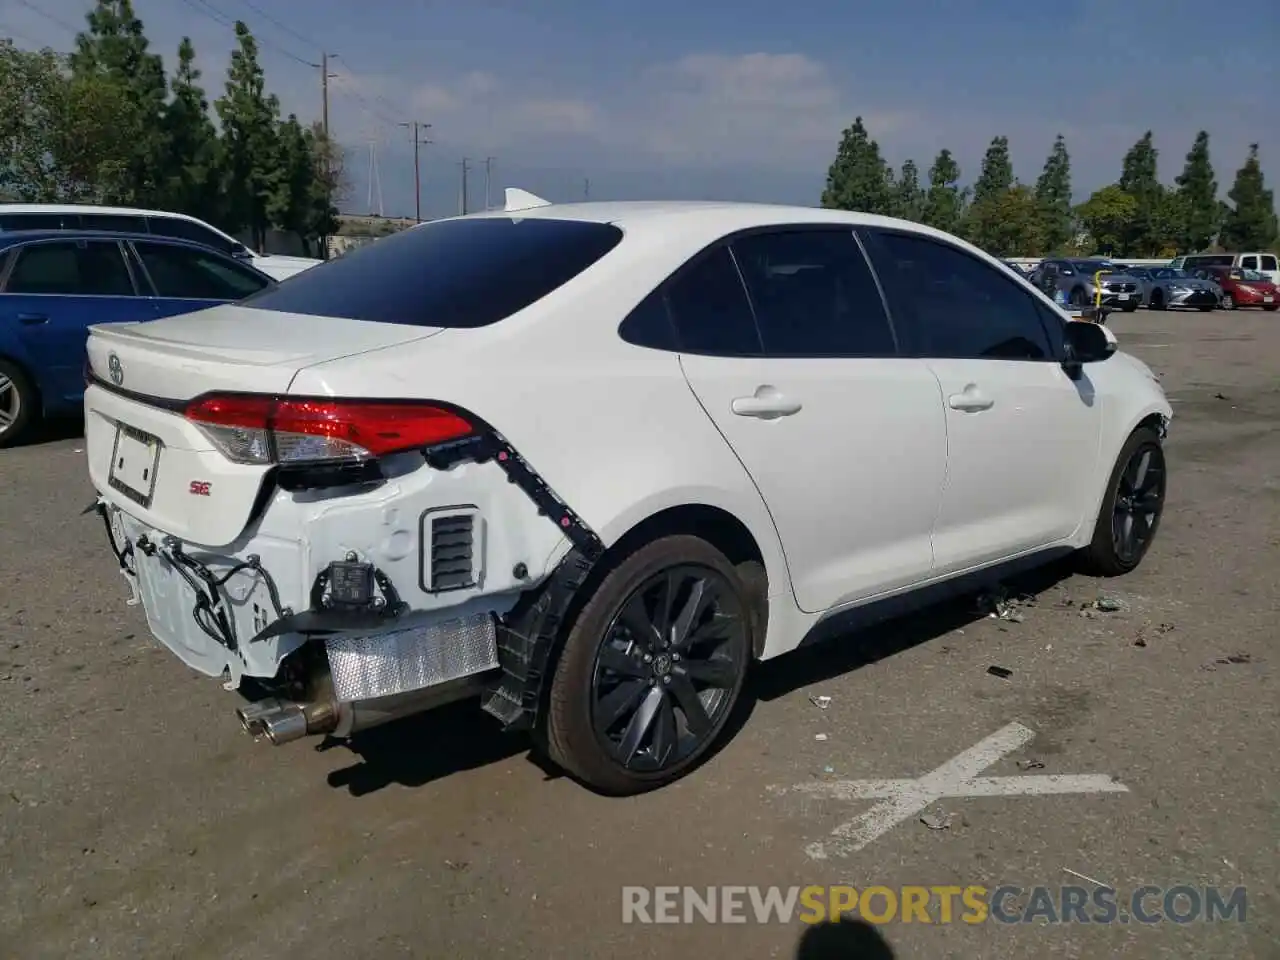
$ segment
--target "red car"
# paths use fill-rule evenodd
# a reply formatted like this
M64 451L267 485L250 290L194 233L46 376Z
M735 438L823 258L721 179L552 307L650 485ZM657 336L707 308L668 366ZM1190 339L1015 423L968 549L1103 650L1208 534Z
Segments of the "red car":
M1261 273L1236 267L1209 267L1198 270L1197 274L1218 284L1222 288L1221 308L1228 310L1243 307L1259 307L1267 311L1275 311L1280 305L1280 290Z

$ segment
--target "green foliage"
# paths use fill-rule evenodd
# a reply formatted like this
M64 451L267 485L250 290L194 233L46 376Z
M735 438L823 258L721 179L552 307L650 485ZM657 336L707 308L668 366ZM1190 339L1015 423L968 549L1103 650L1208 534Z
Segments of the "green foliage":
M1278 228L1273 192L1266 188L1258 157L1258 144L1251 144L1246 162L1239 170L1228 196L1234 205L1223 221L1219 243L1226 248L1237 251L1259 251L1271 248L1277 242Z
M1089 199L1077 209L1077 216L1092 240L1095 251L1121 255L1135 219L1138 207L1138 203L1134 196L1116 183L1096 191Z
M1064 137L1058 134L1036 185L1035 194L1041 225L1041 238L1045 252L1054 253L1061 252L1070 242L1075 232L1071 201L1071 183L1070 160Z
M308 249L337 228L335 202L343 184L342 150L317 127L306 127L293 117L280 121L278 100L268 92L254 39L243 23L236 23L237 48L232 54L223 95L216 102L218 124L214 123L190 39L182 39L173 76L166 79L162 58L152 52L131 0L97 0L70 56L20 50L0 40L0 140L7 148L0 156L0 199L30 202L80 202L134 205L191 214L233 233L247 231L260 248L269 229L296 232Z
M1225 202L1217 198L1217 185L1209 154L1209 136L1203 130L1197 135L1174 187L1161 184L1158 174L1159 153L1149 130L1124 155L1119 181L1099 190L1078 206L1072 207L1070 158L1064 136L1057 136L1033 191L1015 181L1007 137L992 138L971 192L960 185L961 170L951 151L942 149L929 170L928 187L921 191L916 165L908 159L896 178L859 117L844 133L822 197L823 206L898 215L959 235L998 256L1041 256L1052 253L1075 255L1104 251L1116 257L1163 258L1216 247L1234 251L1264 250L1280 248L1280 230L1272 191L1266 188L1255 144Z
M879 214L893 213L896 198L890 170L881 155L878 144L869 137L860 115L852 125L844 131L836 156L828 172L826 187L822 196L822 207Z
M1189 252L1207 249L1217 233L1221 222L1221 209L1217 197L1218 186L1210 160L1209 133L1200 130L1187 156L1183 172L1176 179L1180 218L1177 232L1174 239L1178 248Z
M949 150L942 149L928 172L930 184L926 196L922 220L925 224L953 234L959 231L966 212L967 193L958 186L961 170Z

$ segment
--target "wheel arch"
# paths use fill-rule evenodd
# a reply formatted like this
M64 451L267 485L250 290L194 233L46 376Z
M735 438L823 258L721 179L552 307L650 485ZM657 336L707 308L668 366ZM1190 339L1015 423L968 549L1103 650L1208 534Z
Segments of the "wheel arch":
M1131 435L1140 428L1151 427L1164 440L1171 417L1171 408L1166 404L1151 403L1123 422L1125 426L1104 436L1099 461L1099 478L1086 524L1082 524L1082 528L1091 534L1105 498L1112 469L1119 454Z
M39 382L30 363L13 351L0 346L0 360L9 363L16 367L25 379L28 386L35 395L35 407L37 416L43 416L45 412L45 404L44 395Z

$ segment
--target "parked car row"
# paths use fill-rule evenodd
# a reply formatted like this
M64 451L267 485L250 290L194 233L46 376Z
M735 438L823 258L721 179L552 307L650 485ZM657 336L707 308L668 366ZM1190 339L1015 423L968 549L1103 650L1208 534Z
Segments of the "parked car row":
M1277 258L1269 254L1220 254L1182 257L1168 266L1158 267L1131 265L1098 258L1043 259L1028 275L1028 280L1064 305L1079 308L1094 303L1100 290L1103 307L1131 312L1142 306L1155 310L1183 307L1207 311L1251 306L1274 312L1280 304L1280 291L1268 272L1239 266L1244 261L1274 266Z

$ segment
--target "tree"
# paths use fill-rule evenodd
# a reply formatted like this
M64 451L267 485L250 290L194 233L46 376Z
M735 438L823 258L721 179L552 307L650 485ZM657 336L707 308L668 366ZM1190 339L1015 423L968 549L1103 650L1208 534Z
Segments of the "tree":
M8 148L0 157L0 192L25 202L104 202L126 193L130 152L136 133L136 114L125 90L108 76L71 77L62 59L49 50L34 52L18 50L9 41L0 40L0 102L7 108L0 111L0 139Z
M83 83L103 79L119 84L125 90L134 114L129 120L131 134L124 182L114 199L124 202L140 202L144 198L157 196L176 157L168 146L163 118L168 90L161 56L149 53L142 22L136 17L130 0L97 0L95 7L86 16L88 30L76 36L76 49L68 59L73 78Z
M852 125L844 130L836 157L829 169L826 187L822 196L822 207L881 214L892 211L894 199L889 168L882 157L877 143L869 137L860 115Z
M1209 147L1209 134L1205 131L1199 131L1187 156L1183 172L1176 179L1180 218L1176 244L1180 252L1188 253L1206 249L1217 233L1220 223L1220 209L1217 194L1218 186L1210 160Z
M919 181L918 168L913 160L909 159L904 162L894 185L895 193L893 212L895 216L911 221L920 222L924 216L926 201L926 194Z
M1074 233L1071 199L1071 185L1070 160L1063 135L1058 134L1034 190L1042 225L1042 241L1046 252L1053 253L1061 251L1070 241Z
M1043 221L1034 191L1026 185L1016 184L1002 192L989 195L980 202L975 202L970 209L969 230L974 243L993 255L1004 257L1022 255L1034 255L1043 249Z
M236 21L237 48L231 55L224 95L215 102L222 128L221 144L223 191L229 202L226 212L226 225L233 230L248 229L257 248L263 248L269 223L267 210L280 176L278 165L279 144L277 131L279 104L275 95L266 95L264 74L258 59L257 45L246 24Z
M1133 229L1133 222L1137 212L1137 202L1133 195L1114 183L1097 191L1077 209L1077 216L1090 235L1095 252L1118 253Z
M980 175L973 189L973 201L975 205L1008 191L1014 184L1014 179L1007 137L997 136L991 142L984 157Z
M1163 218L1169 207L1165 197L1165 190L1158 180L1158 150L1154 147L1152 131L1147 131L1126 154L1123 161L1119 187L1135 200L1134 212L1127 232L1123 238L1119 251L1124 256L1151 256L1168 242L1170 225Z
M1222 225L1219 243L1224 249L1235 251L1260 251L1270 249L1279 234L1273 191L1266 188L1259 160L1259 147L1257 143L1250 145L1248 157L1238 172L1228 196L1233 205Z
M160 194L165 208L215 222L222 220L218 174L218 135L209 116L209 106L199 82L202 73L195 67L195 52L189 38L183 37L178 50L178 65L170 84L172 96L164 111L165 134L173 159Z
M929 171L930 185L926 194L922 220L925 224L950 233L958 233L965 214L967 194L958 185L961 171L950 151L944 148L939 153Z

